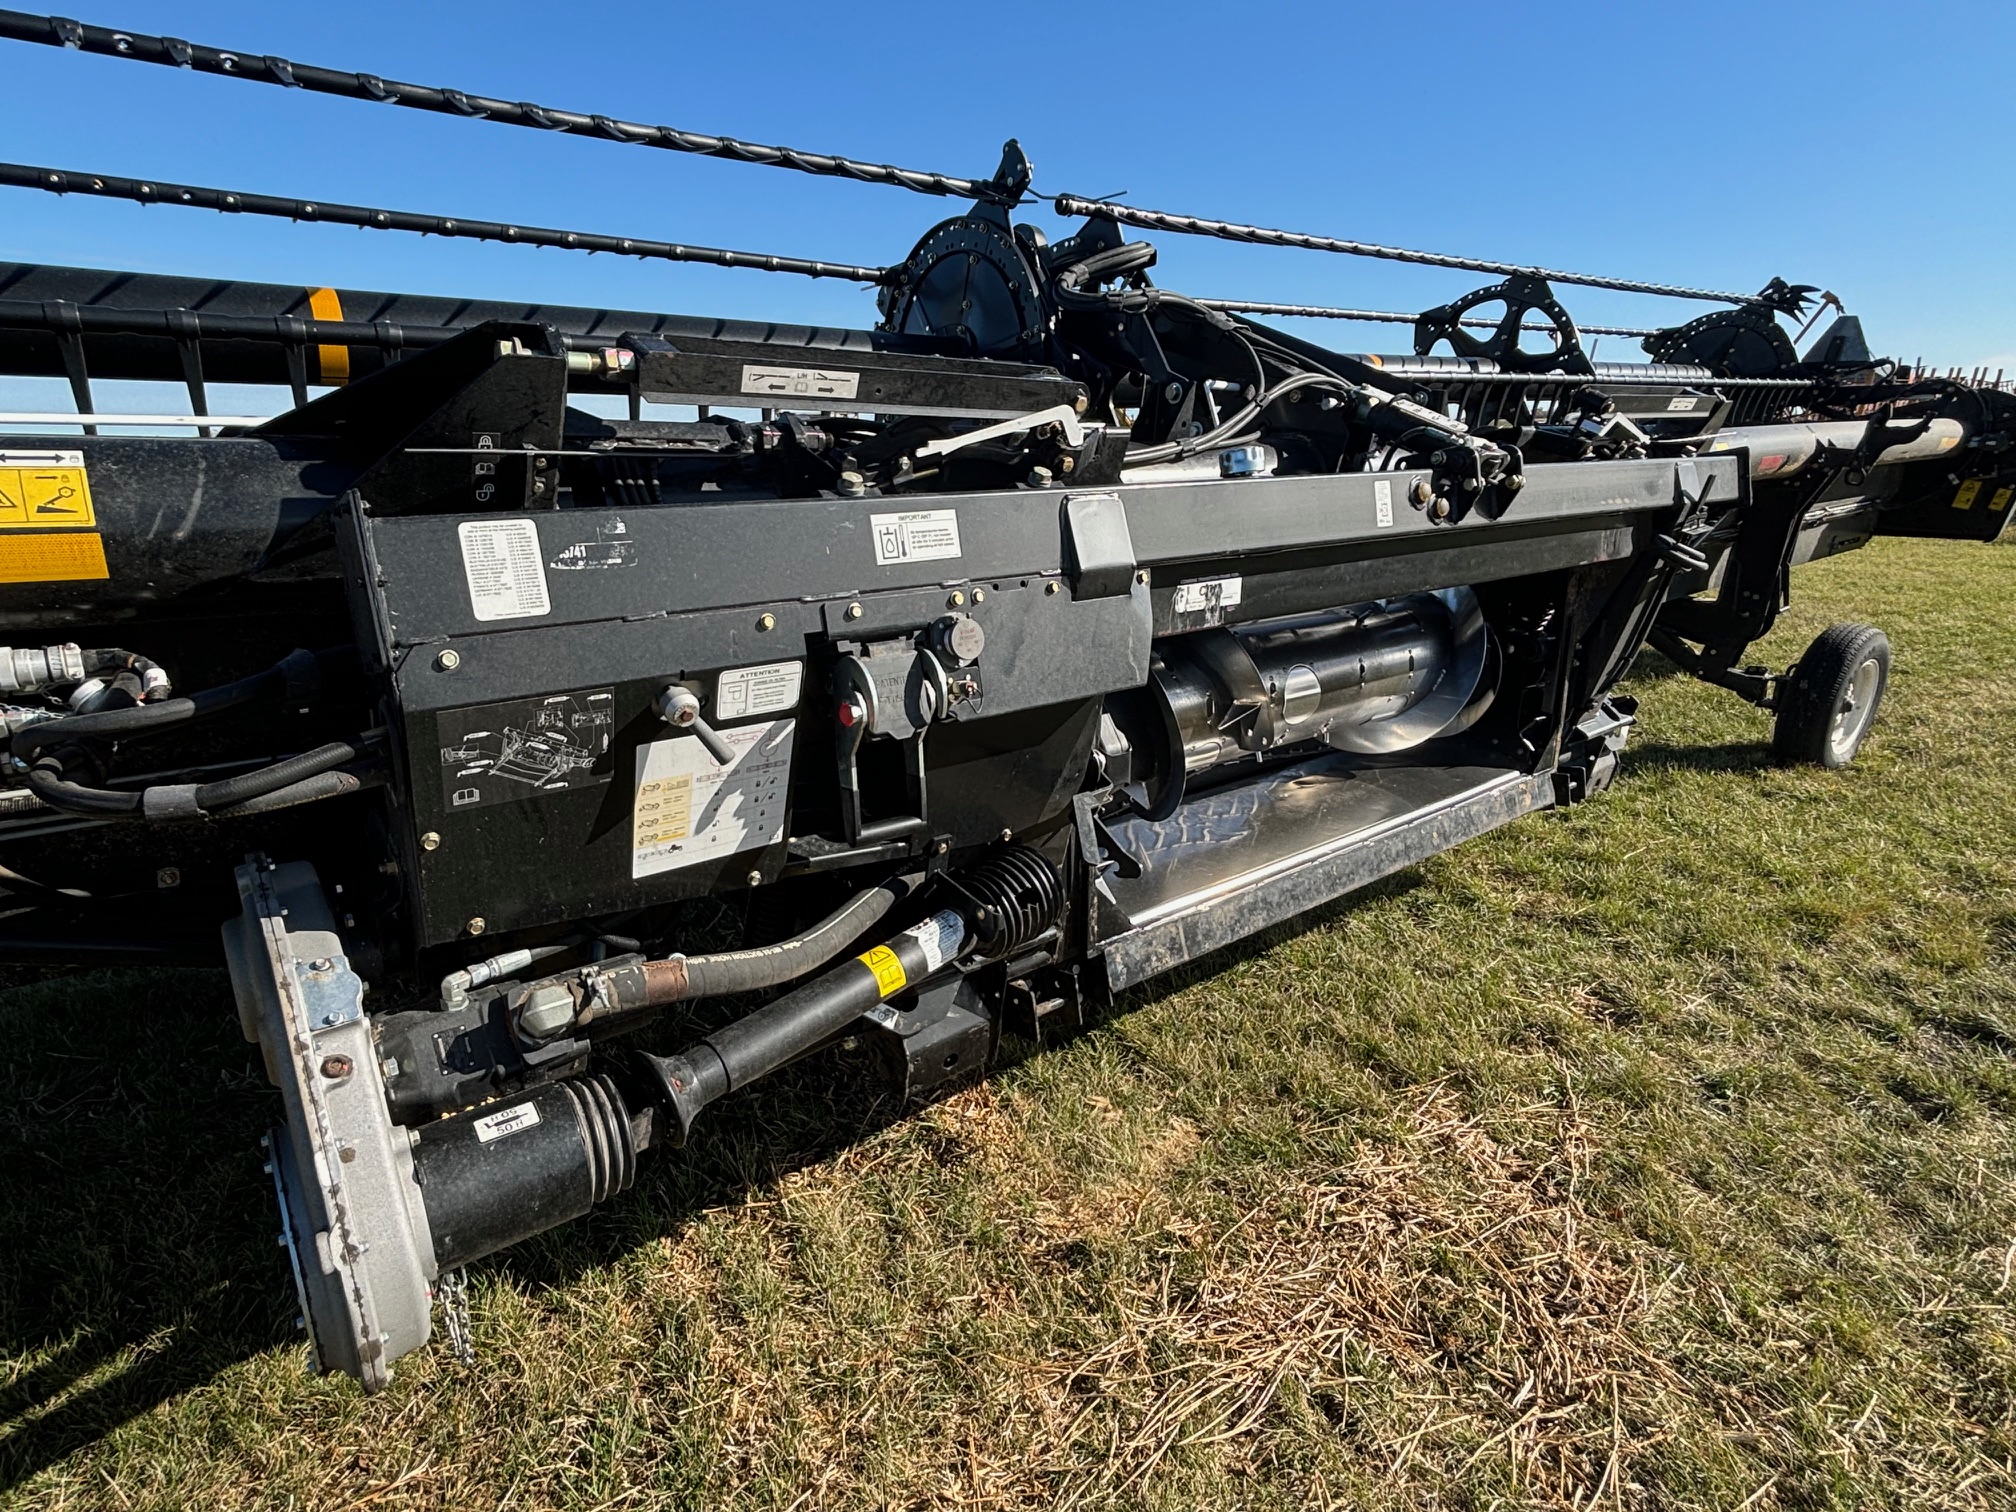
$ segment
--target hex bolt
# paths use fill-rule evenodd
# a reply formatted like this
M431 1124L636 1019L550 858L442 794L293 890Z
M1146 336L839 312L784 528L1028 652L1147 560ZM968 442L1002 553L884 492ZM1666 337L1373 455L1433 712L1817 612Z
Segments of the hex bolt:
M1150 575L1148 571L1144 569L1137 572L1135 576L1135 581L1141 585L1148 585L1150 581Z
M849 470L840 473L837 482L837 491L842 497L857 498L866 493L866 479L860 472Z
M451 647L440 651L435 658L434 663L437 670L445 672L452 672L460 666L462 659L460 653Z
M165 867L157 870L156 878L157 888L162 889L170 889L178 887L181 882L181 874L179 868Z
M487 927L486 920L480 916L469 918L465 927L470 935L475 936L483 934Z
M764 880L763 872L759 869L752 869L747 875L747 885L752 888L762 885Z
M861 603L853 602L848 605L845 611L845 618L850 621L858 620L863 617L864 609Z
M319 973L327 972L333 969L333 962L330 958L325 957L312 960L309 965L311 971Z
M963 606L967 600L964 592L960 590L955 590L948 595L948 606L955 608Z
M1434 496L1434 490L1431 481L1424 477L1417 477L1410 486L1409 495L1411 502L1418 507L1424 506L1430 502Z
M1436 520L1447 520L1451 515L1452 507L1449 499L1445 496L1437 496L1434 501L1430 512Z
M321 1061L320 1071L325 1078L336 1080L346 1078L352 1073L353 1063L349 1055L333 1054Z
M985 589L976 587L972 593L972 602L976 604L984 602L987 596Z
M436 832L429 831L422 834L419 842L422 849L430 852L435 850L441 845L441 836Z
M777 622L774 614L764 613L757 618L756 627L760 632L767 632L774 629Z

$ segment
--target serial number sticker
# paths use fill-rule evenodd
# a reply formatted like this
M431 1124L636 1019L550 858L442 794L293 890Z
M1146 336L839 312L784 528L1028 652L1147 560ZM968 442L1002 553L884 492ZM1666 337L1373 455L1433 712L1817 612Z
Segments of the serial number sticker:
M80 532L56 534L0 534L0 583L32 583L108 580L109 572L101 538L97 533Z
M97 524L82 452L61 450L44 451L0 450L0 527L90 527Z
M796 707L801 694L803 662L787 661L723 671L718 679L715 703L715 717L725 720L785 711Z
M870 522L877 565L960 558L962 553L957 512L949 509L870 515Z
M1667 406L1667 412L1689 412L1695 410L1699 402L1699 396L1678 396L1670 399Z
M1374 484L1375 518L1377 528L1390 528L1394 522L1392 487L1390 480L1377 480Z
M535 1104L528 1102L477 1119L473 1126L479 1141L486 1144L539 1124L541 1116Z
M473 616L483 622L548 615L551 607L536 524L528 518L465 521L457 528Z
M1242 600L1243 580L1239 575L1182 583L1175 588L1172 604L1175 613L1186 614L1217 610L1238 606Z
M792 743L796 720L782 719L720 732L735 756L725 767L696 738L686 734L649 742L638 750L637 789L633 802L632 871L633 881L771 845L783 837L787 817Z
M746 365L742 369L741 391L745 394L784 398L853 400L857 397L860 376L857 372L809 368L792 368Z
M907 977L903 967L895 952L886 945L876 947L860 956L858 960L869 968L876 979L881 996L886 997L902 990L907 984Z

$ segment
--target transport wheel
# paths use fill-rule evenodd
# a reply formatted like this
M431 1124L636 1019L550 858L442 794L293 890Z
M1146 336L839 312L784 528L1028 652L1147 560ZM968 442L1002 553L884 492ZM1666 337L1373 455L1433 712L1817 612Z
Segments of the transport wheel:
M1853 760L1873 721L1887 683L1892 651L1883 631L1873 626L1846 623L1833 625L1819 635L1781 683L1772 746L1773 757L1784 763L1816 764L1829 769L1840 769Z

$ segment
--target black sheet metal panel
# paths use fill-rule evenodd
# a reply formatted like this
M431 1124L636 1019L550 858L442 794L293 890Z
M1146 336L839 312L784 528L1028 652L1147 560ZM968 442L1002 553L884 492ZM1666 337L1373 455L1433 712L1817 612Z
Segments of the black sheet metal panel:
M955 344L927 336L547 304L259 283L35 264L0 263L0 306L22 320L44 317L60 322L60 304L140 311L187 310L199 316L288 317L378 325L384 345L314 346L306 377L312 383L341 383L377 370L400 355L400 328L438 332L501 320L550 325L566 335L616 339L629 334L794 346L828 352L896 352L952 354ZM186 375L178 343L165 337L85 332L82 339L91 377L182 381ZM286 384L291 378L284 349L273 342L203 338L200 343L204 375L211 382ZM0 371L20 375L65 376L56 336L50 331L0 323Z
M346 506L337 525L364 642L374 647L400 710L407 768L404 836L428 943L497 930L740 886L781 873L792 832L788 817L765 841L647 876L635 870L641 760L672 735L650 709L668 680L696 686L710 712L723 706L723 675L799 662L800 695L788 709L716 720L730 735L791 720L795 782L809 781L831 748L824 671L836 646L921 630L960 600L987 635L973 717L926 739L933 829L976 841L1053 818L1068 801L1098 698L1146 680L1156 578L1227 562L1256 582L1255 604L1281 599L1280 579L1346 601L1375 577L1390 592L1613 559L1676 507L1677 464L1649 462L1540 467L1504 518L1435 525L1403 504L1380 510L1377 484L1401 491L1407 475L1123 487L1095 509L1059 489L898 499L741 501L715 506L379 518ZM613 742L574 780L524 782L524 795L500 802L445 754L469 744L472 708L526 709L528 700L606 692ZM1080 552L1071 532L1093 517L1116 529L1121 514L1138 568L1098 598L1072 589ZM998 721L1044 708L1061 714L1036 771L1026 741ZM597 570L574 570L583 542L626 544ZM1735 461L1698 464L1697 478L1735 494ZM890 550L891 517L904 516L911 553ZM496 567L505 540L518 565Z
M1114 898L1133 926L1095 946L1104 957L1108 988L1116 992L1332 900L1554 802L1553 777L1497 768L1416 766L1368 767L1340 754L1211 791L1187 802L1168 821L1124 820L1114 827L1117 840L1143 865L1139 878L1110 880Z

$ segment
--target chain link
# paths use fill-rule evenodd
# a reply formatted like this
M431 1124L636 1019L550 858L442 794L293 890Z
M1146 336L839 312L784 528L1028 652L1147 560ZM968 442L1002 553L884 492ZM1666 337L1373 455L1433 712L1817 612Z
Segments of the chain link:
M459 1267L439 1273L435 1285L435 1296L441 1305L451 1353L456 1361L466 1367L476 1364L466 1271Z

